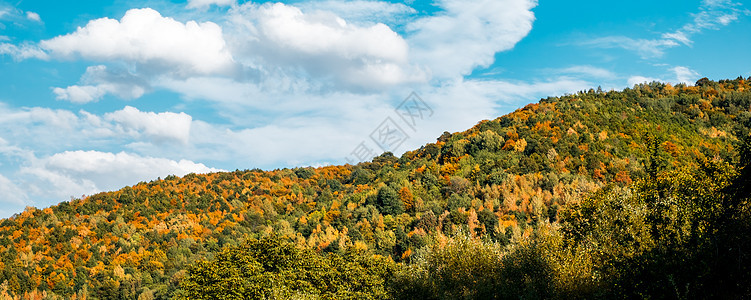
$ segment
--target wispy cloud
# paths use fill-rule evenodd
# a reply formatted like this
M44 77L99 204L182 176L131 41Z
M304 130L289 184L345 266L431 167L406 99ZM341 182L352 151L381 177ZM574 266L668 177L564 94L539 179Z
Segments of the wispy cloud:
M17 8L18 5L12 6L9 4L4 2L0 2L0 21L11 21L8 23L15 23L11 26L24 26L30 23L35 23L39 24L43 22L39 14L31 11L24 11ZM4 29L4 24L0 23L0 29Z
M398 23L402 23L412 15L416 13L414 9L404 4L398 3L392 3L384 1L362 0L344 1L328 0L316 1L296 3L297 6L304 11L312 12L317 11L323 11L333 13L344 19L352 22L365 23L383 23L388 25Z
M627 81L629 86L632 86L643 83L650 83L656 81L661 81L661 79L653 77L648 77L639 75L636 75L629 77L628 81Z
M18 17L19 15L19 11L15 8L6 4L7 3L0 2L0 20L5 20L14 19Z
M45 60L49 58L48 54L34 45L27 44L23 44L19 46L9 43L0 43L0 55L8 55L12 57L17 60L21 60L33 58ZM5 39L0 39L1 41Z
M645 59L662 57L667 49L677 47L682 45L691 47L693 43L692 37L706 30L718 30L737 20L741 17L751 15L751 11L747 9L743 8L742 4L733 2L730 0L704 0L697 13L692 14L692 22L687 23L676 30L662 33L658 39L636 39L624 36L612 36L597 38L579 43L582 45L600 48L619 48L635 52L640 56Z
M555 70L550 70L553 72L559 74L581 75L595 79L602 80L612 79L618 77L615 73L609 70L588 65L582 65L578 66L573 66L566 68Z
M699 78L700 74L697 72L687 67L683 66L677 66L671 69L675 74L677 83L682 83L691 85Z
M587 41L581 43L582 45L608 49L619 48L635 52L643 58L663 57L665 49L680 46L674 39L657 39L653 40L647 39L635 39L623 36L610 36L606 37L597 38Z
M238 2L235 0L188 0L188 4L186 6L187 8L192 9L206 9L212 5L221 6L229 6L234 5Z
M674 40L690 47L693 42L690 38L692 35L700 33L704 30L708 29L712 30L716 30L728 25L734 21L738 20L742 15L751 15L751 11L744 9L740 3L736 3L729 0L705 0L700 8L698 13L693 14L693 22L686 24L681 28L673 32L663 33L662 38L666 40Z
M632 76L628 78L628 82L629 86L631 86L642 83L649 83L655 81L668 82L676 84L680 83L689 85L693 85L694 82L699 79L701 75L697 72L685 66L677 66L666 69L666 73L659 77L652 77L637 75Z
M26 18L29 20L36 22L40 22L42 21L40 15L34 12L28 11L26 13Z

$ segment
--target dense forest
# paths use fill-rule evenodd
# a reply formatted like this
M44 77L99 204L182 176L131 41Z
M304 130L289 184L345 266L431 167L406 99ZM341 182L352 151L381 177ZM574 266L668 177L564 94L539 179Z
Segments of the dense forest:
M550 97L493 120L483 121L467 131L440 135L435 142L396 157L389 152L357 165L272 170L252 170L168 177L39 209L30 207L21 213L0 221L0 297L11 299L415 299L573 298L751 298L751 181L751 77L731 80L699 80L694 86L648 83L617 91L590 90L560 97Z

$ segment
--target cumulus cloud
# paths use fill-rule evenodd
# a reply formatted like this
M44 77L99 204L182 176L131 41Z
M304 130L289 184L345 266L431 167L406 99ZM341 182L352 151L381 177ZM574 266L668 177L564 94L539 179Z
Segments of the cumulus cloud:
M64 88L55 87L52 92L56 95L56 99L69 101L75 103L86 103L96 101L98 100L107 93L106 88L97 86L85 86L74 85Z
M305 15L297 8L279 3L272 5L264 5L254 13L259 20L260 29L268 40L296 52L313 55L332 54L345 58L352 58L369 57L397 62L405 62L407 58L407 44L399 35L383 24L377 24L370 27L361 27L348 25L346 21L334 15L323 13L319 14Z
M236 0L188 0L187 8L194 9L198 8L199 9L205 9L212 5L221 6L230 6L234 4L236 4Z
M191 116L184 113L162 112L164 113L144 112L140 111L136 108L127 105L124 109L110 113L104 115L103 120L115 122L117 130L135 137L145 136L155 143L172 142L178 142L183 144L187 144L189 140L192 120Z
M126 176L141 175L142 178L152 178L172 174L181 176L191 172L198 173L216 172L219 169L209 168L202 164L184 160L176 161L162 158L144 157L133 154L122 152L116 154L112 153L93 151L68 151L56 154L44 159L41 161L47 168L66 172L84 174L82 173L105 174L112 173L113 169L127 172Z
M247 3L233 10L231 20L233 29L234 47L238 56L242 55L248 65L255 65L264 72L294 74L301 70L309 75L319 79L333 78L333 84L339 87L349 87L369 89L407 82L424 81L424 74L407 64L409 48L406 41L398 34L382 23L365 26L360 26L349 23L333 13L318 11L306 13L296 7L278 3L261 4Z
M141 97L144 93L150 89L150 85L146 80L131 73L126 70L113 70L103 65L94 66L88 67L86 72L82 77L81 81L85 85L75 85L64 88L53 88L53 92L58 100L66 100L75 103L85 103L97 101L106 94L112 94L116 95L122 99L133 99Z
M535 18L531 9L538 5L536 0L440 0L435 3L444 10L433 16L418 19L407 25L409 35L409 43L413 46L412 59L429 67L433 75L439 77L452 77L469 74L475 67L485 67L493 64L495 53L511 49L530 32Z
M149 8L128 10L121 20L102 18L90 21L86 26L80 27L73 33L40 42L40 47L55 56L69 58L80 57L86 59L101 61L122 61L138 64L141 70L149 70L159 73L167 73L179 76L188 76L194 74L222 74L231 71L234 63L232 56L226 46L221 27L213 22L198 23L194 21L182 23L168 17L164 17L158 12Z

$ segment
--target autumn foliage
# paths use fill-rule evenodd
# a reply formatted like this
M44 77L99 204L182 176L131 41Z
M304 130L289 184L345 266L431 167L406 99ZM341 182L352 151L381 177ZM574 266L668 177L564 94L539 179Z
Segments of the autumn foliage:
M705 81L696 86L650 83L619 91L584 91L571 95L547 98L497 119L483 121L465 132L443 134L437 141L396 157L389 152L357 165L269 170L251 170L206 174L189 174L181 178L174 176L64 202L45 209L32 208L0 222L0 294L10 298L161 299L175 297L197 266L208 266L213 258L227 260L227 249L246 249L249 241L275 236L303 256L332 254L347 267L347 253L366 253L365 258L380 257L401 266L420 263L414 270L419 276L439 276L447 282L464 282L459 278L427 273L442 256L476 248L494 262L513 266L511 257L530 258L553 246L574 251L560 239L595 239L599 231L578 232L566 226L584 221L570 209L586 207L598 192L643 187L643 179L703 168L711 162L733 167L739 160L739 149L751 126L751 92L748 79ZM530 279L544 298L556 285L601 288L596 281L588 285L554 280L558 274L587 277L552 260L536 262L549 268L551 285ZM475 265L511 276L523 276L534 264L508 270L479 260ZM628 234L652 244L663 242L641 228ZM626 195L611 203L648 203L640 193L632 199ZM707 188L702 177L690 182L718 193L728 181ZM653 230L673 230L678 221L670 219ZM446 240L460 232L471 241L453 243ZM510 292L518 281L509 279L500 283ZM468 290L456 290L460 297L485 294ZM437 292L443 287L425 284L422 288ZM565 234L557 229L565 215L566 228ZM268 284L259 270L258 285ZM546 243L532 242L544 233ZM637 216L651 222L659 216ZM597 266L583 265L583 273ZM630 261L612 260L627 267ZM571 266L582 262L571 257ZM471 239L486 241L482 247ZM690 212L666 211L667 215ZM591 245L576 244L587 251ZM697 235L679 235L689 240ZM657 246L645 250L664 251ZM710 230L700 226L689 230ZM731 170L716 174L736 174ZM445 250L442 245L459 247Z

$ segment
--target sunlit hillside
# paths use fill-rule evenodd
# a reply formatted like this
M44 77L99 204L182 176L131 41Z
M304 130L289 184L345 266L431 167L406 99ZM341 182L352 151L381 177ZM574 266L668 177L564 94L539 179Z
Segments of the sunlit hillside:
M389 152L357 165L283 169L270 171L252 170L168 177L43 208L32 208L0 222L0 293L5 298L127 299L274 298L376 299L407 298L452 299L469 298L702 298L751 296L748 184L751 113L751 78L714 81L702 79L693 86L650 83L619 91L586 90L575 94L546 98L497 119L482 121L464 132L444 133L434 142L396 157Z

